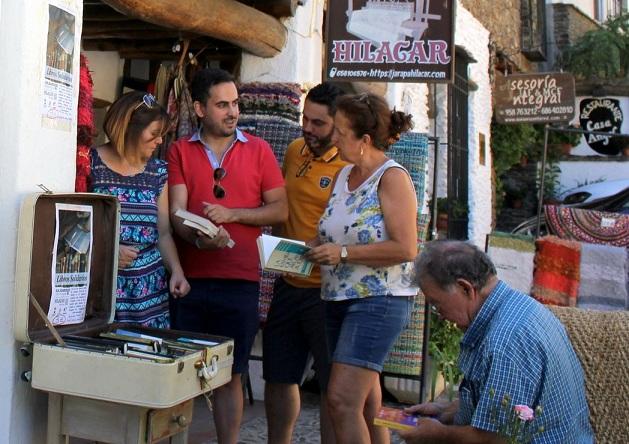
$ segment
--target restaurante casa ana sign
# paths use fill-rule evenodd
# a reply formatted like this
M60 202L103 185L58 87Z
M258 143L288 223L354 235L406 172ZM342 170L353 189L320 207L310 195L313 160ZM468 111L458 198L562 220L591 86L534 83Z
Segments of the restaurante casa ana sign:
M566 73L536 73L505 76L498 74L496 78L495 97L495 115L497 123L566 123L573 119L575 112L575 89L573 75Z

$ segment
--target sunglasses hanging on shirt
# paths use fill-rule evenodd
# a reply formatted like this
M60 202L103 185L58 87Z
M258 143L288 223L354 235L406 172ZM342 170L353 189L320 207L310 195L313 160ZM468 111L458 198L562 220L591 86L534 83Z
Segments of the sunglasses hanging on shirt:
M214 197L218 199L222 199L225 197L226 193L225 189L220 185L220 182L227 174L225 169L221 167L214 169L213 177L214 181L213 189L213 193Z

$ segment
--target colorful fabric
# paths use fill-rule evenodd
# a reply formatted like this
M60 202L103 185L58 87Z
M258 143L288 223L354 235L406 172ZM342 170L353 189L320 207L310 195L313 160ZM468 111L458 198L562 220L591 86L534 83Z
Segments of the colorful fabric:
M601 310L620 310L629 309L628 283L629 275L629 262L628 249L621 247L583 243L581 243L581 262L580 269L581 277L577 301L577 307L586 309Z
M545 304L564 306L576 306L576 301L580 278L580 243L560 239L554 236L546 236L536 240L535 270L533 280L532 297Z
M299 138L289 145L287 150L283 167L289 210L288 220L283 226L280 236L292 239L307 241L317 237L317 228L319 220L326 206L332 190L332 183L338 171L348 163L341 159L337 148L333 147L322 156L316 158L305 144L304 138ZM321 286L320 267L316 266L309 277L286 276L284 280L294 287L311 288Z
M410 175L415 188L417 199L418 212L421 213L425 198L426 171L428 160L428 139L427 134L411 132L406 132L401 135L400 140L393 144L387 152L387 156L403 166Z
M120 244L136 247L139 251L138 256L129 267L118 270L116 297L116 308L115 319L119 322L129 322L153 328L170 328L168 298L168 280L158 246L158 212L157 201L167 181L167 170L164 162L154 159L149 160L143 172L130 176L123 176L109 169L101 159L97 150L93 149L91 153L92 162L91 169L91 191L116 196L121 203Z
M497 232L492 232L487 238L487 253L496 267L498 278L506 283L513 288L526 294L530 293L533 281L534 268L535 246L534 238L530 237Z
M390 373L413 376L421 376L421 370L423 358L423 346L425 315L425 299L423 294L420 290L418 296L415 298L410 320L406 328L401 332L392 348L391 348L384 364L384 371Z
M389 240L378 195L378 188L382 176L388 168L404 168L392 160L388 160L381 166L366 180L353 191L349 191L347 181L353 165L346 166L340 172L326 209L319 222L319 236L322 243L329 242L341 245L362 245ZM321 265L322 285L322 299L332 301L336 301L374 296L412 296L417 294L418 288L411 283L411 277L413 266L411 262L385 267L374 267L348 262L333 266Z
M244 133L248 141L244 143L238 140L224 157L221 164L227 173L220 183L226 192L225 197L218 200L213 194L213 170L202 143L188 139L180 139L171 146L168 152L169 183L171 187L182 184L186 186L188 195L188 211L201 215L205 202L222 205L229 208L259 208L263 203L262 194L266 191L281 187L285 184L280 169L267 142L257 137ZM199 278L240 279L259 282L259 257L257 249L256 240L261 233L260 227L235 223L223 225L235 243L235 247L216 250L201 250L189 243L178 239L178 250L186 277Z
M558 206L546 205L544 208L546 221L551 233L563 239L576 240L594 244L602 244L623 247L629 247L629 215Z
M562 325L552 313L533 299L500 281L487 298L462 338L458 364L465 377L459 387L459 409L453 422L458 425L469 425L482 430L496 432L499 424L504 424L507 419L505 410L499 406L504 395L510 395L512 405L524 405L534 408L540 405L543 409L542 415L535 419L535 426L544 426L544 431L535 434L531 442L537 444L554 443L593 443L593 433L590 425L583 370Z
M300 103L302 92L299 84L293 83L270 83L252 82L239 85L239 102L241 115L249 115L253 117L262 116L270 116L281 117L294 122L299 122L300 116ZM282 149L285 149L289 142L287 142Z
M88 181L90 174L90 146L92 145L95 132L93 106L93 83L85 55L80 54L80 66L79 89L77 119L77 144L76 167L75 192L85 192L88 188Z

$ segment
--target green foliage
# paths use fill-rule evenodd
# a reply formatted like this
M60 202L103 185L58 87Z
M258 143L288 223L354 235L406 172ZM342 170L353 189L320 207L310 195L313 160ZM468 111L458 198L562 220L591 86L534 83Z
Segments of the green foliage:
M435 394L435 388L437 372L440 372L444 378L448 392L449 399L452 400L454 396L454 386L460 382L462 375L457 365L460 348L460 343L463 333L456 325L439 317L435 311L431 309L430 320L430 334L428 350L432 360L433 366L431 394L434 400Z
M563 67L579 78L588 79L615 79L629 76L629 13L625 13L607 21L601 28L587 32L582 36L570 47L563 53Z
M525 124L498 124L494 122L491 127L491 147L493 158L494 169L497 177L499 177L519 162L523 156L528 156L532 148L538 140L539 137L538 132L533 125Z
M544 176L544 191L543 195L545 200L551 200L556 199L559 194L561 190L560 183L560 178L561 168L555 163L547 164ZM536 181L536 188L539 190L541 183L541 170L538 170Z

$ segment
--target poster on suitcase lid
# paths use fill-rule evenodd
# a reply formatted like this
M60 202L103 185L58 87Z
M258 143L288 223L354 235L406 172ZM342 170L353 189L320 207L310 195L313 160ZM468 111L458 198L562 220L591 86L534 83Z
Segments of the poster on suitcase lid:
M454 60L454 5L452 0L361 0L333 1L329 0L327 8L326 37L326 59L325 77L329 81L402 82L443 83L452 81Z
M56 203L56 230L53 250L52 271L52 291L48 317L54 325L64 325L80 323L84 321L89 288L89 283L93 238L93 208L88 205L80 205Z

